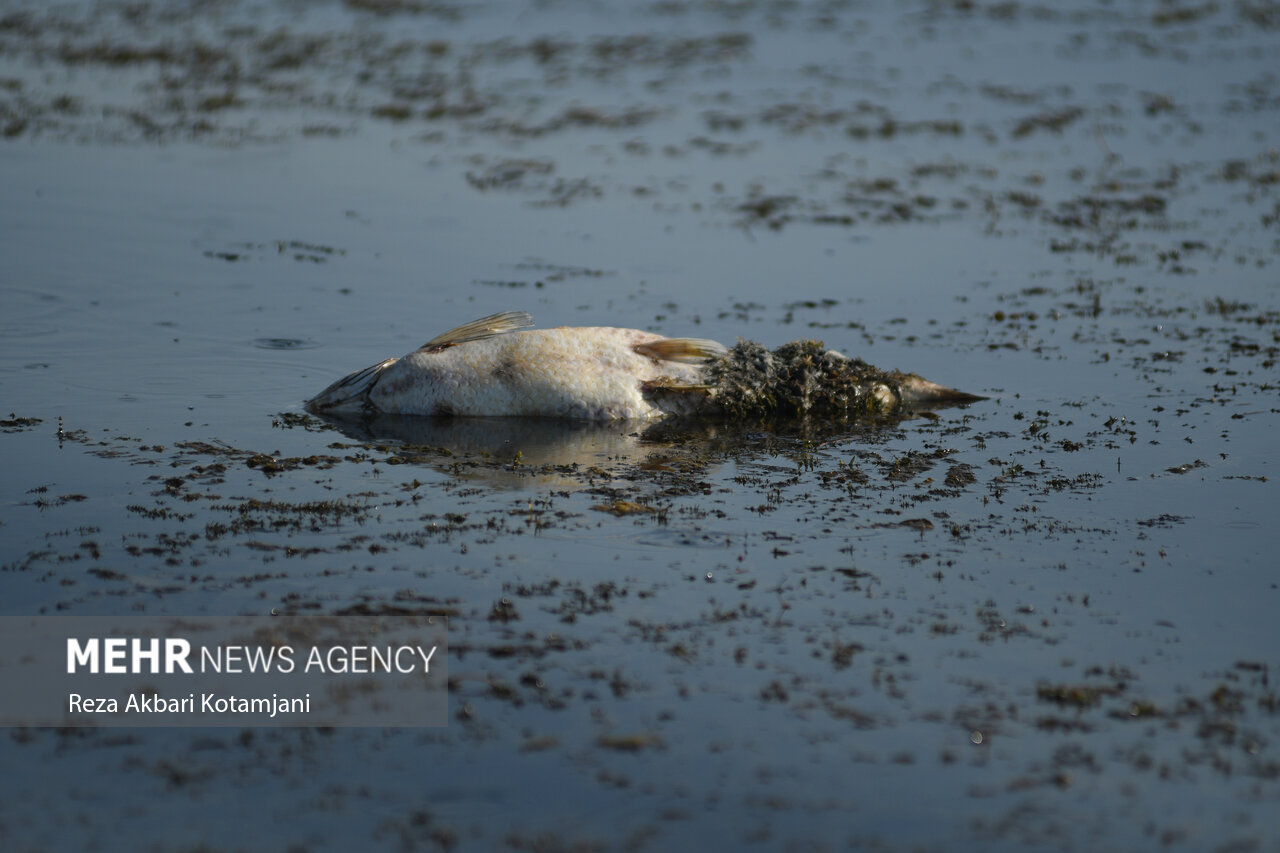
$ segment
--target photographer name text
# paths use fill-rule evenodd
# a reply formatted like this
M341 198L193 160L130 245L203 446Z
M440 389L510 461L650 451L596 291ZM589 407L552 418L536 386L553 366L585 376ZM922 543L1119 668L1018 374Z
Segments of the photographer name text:
M274 693L269 697L239 697L234 695L222 696L215 693L203 693L197 698L193 692L182 698L163 697L158 694L132 693L123 702L123 713L130 714L255 714L273 718L280 714L307 714L311 712L309 692L302 697L281 697ZM76 692L68 695L68 714L117 714L122 712L121 699L105 697L87 697Z

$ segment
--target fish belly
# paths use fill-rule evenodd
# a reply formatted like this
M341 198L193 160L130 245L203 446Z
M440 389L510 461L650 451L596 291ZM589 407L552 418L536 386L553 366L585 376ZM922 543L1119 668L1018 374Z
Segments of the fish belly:
M632 347L663 337L638 330L587 327L523 331L435 350L411 353L391 366L370 393L370 401L383 412L405 414L442 414L472 416L538 416L600 420L661 417L669 411L646 390L656 385L698 384L704 379L698 366L654 359L636 352Z

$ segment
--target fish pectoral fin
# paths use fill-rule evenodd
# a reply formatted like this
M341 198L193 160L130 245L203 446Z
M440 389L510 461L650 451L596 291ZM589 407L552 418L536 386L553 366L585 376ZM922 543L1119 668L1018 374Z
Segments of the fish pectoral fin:
M650 394L659 392L710 394L714 389L714 385L702 383L680 383L665 377L643 381L639 384L643 392Z
M421 346L418 351L436 350L463 343L480 340L517 331L533 325L533 317L526 311L509 311L491 315L451 329L433 338Z
M666 338L645 343L635 344L632 349L639 354L659 360L687 363L699 363L727 355L728 349L721 344L712 340L689 338Z
M398 358L389 358L379 363L351 374L333 383L318 395L307 402L306 407L309 411L316 412L328 411L340 408L348 408L353 404L363 404L367 395L385 370L397 362Z
M641 393L650 404L668 415L691 415L706 411L714 405L715 387L709 384L681 382L669 377L659 377L640 382Z

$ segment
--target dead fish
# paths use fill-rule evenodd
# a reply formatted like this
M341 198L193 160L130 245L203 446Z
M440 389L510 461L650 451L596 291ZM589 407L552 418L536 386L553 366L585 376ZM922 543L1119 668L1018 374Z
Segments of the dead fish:
M893 411L909 404L969 403L982 398L933 383L913 374L882 370L811 341L796 341L773 350L745 340L730 348L712 340L668 337L639 330L608 327L562 327L534 331L530 314L519 311L495 314L444 332L402 358L390 358L335 382L305 404L309 412L338 414L373 413L462 416L532 416L589 420L650 419L673 415L771 416L846 415Z

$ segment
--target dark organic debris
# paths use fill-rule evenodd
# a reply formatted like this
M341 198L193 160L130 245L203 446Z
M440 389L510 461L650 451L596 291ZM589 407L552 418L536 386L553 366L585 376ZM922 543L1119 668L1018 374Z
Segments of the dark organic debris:
M970 402L980 398L936 386L921 394L922 387L930 384L913 374L882 370L864 362L827 349L818 341L795 341L771 351L756 342L740 340L726 356L710 364L706 371L715 390L715 403L723 412L736 417L769 415L785 417L824 416L858 416L892 411L917 400L925 402Z

